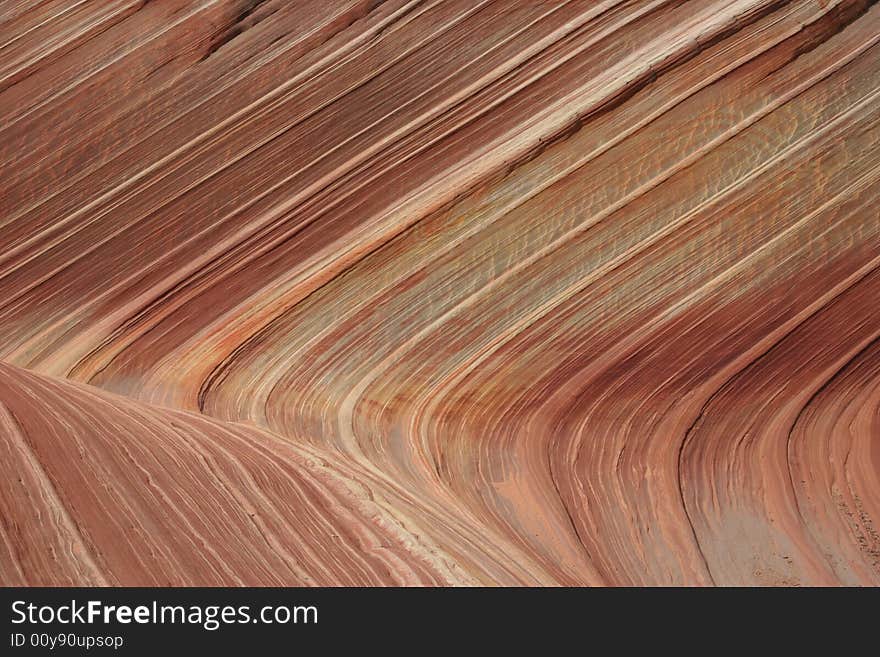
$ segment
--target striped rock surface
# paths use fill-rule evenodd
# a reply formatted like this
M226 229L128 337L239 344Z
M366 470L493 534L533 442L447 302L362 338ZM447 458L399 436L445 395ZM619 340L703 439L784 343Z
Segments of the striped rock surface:
M0 11L0 584L146 585L878 585L880 571L880 5L852 0L332 0L106 0L3 0Z

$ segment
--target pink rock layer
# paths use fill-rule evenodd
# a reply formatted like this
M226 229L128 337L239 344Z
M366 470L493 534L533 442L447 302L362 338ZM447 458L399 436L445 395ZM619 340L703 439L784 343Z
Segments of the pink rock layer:
M880 5L855 1L388 0L15 2L0 8L0 585L878 585L880 575Z

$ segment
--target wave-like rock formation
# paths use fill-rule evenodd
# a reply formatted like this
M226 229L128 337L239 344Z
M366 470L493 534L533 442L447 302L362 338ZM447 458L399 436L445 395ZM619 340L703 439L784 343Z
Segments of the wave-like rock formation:
M858 0L672 0L198 0L6 0L0 11L0 583L40 585L875 585L880 584L880 5Z

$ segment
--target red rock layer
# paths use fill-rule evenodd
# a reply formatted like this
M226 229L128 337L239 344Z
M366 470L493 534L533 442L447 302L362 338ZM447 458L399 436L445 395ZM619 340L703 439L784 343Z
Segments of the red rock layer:
M6 483L0 491L0 582L7 584L316 584L819 585L880 584L880 127L880 6L860 1L319 1L83 2L49 0L0 6L0 456Z

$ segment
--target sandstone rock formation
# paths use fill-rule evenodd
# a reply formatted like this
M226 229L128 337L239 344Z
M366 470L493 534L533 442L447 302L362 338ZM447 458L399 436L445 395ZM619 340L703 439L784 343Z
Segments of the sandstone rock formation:
M389 0L7 1L0 4L0 516L0 583L143 585L878 585L880 576L880 5L853 0Z

